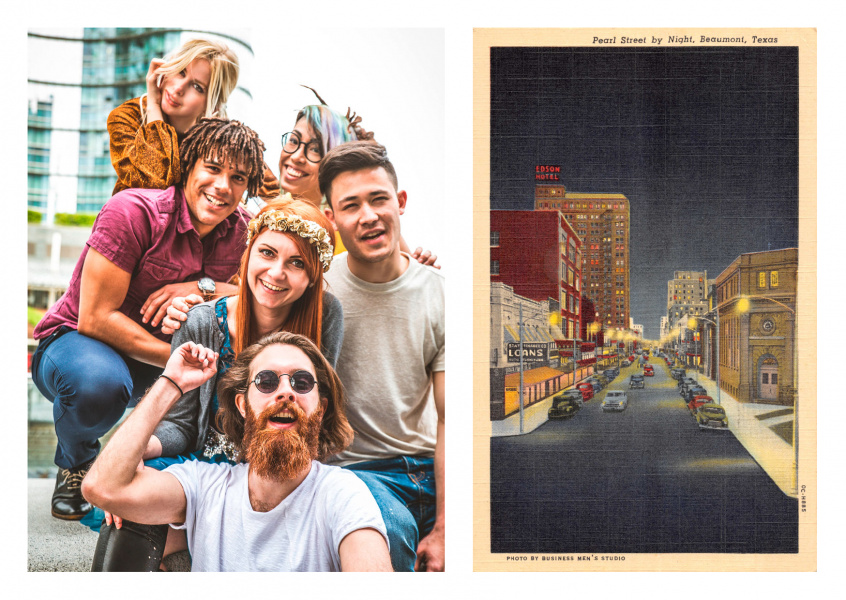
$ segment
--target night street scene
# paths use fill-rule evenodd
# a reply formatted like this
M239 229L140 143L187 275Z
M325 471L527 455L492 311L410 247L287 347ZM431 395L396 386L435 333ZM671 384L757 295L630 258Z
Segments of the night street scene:
M799 253L799 48L727 46L719 47L490 47L490 305L490 528L492 553L666 553L787 554L799 552L799 503L796 318Z

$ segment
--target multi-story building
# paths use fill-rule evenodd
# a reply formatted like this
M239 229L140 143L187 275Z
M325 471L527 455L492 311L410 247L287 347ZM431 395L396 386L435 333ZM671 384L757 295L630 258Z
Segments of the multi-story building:
M629 259L630 255L630 201L621 193L588 193L568 192L564 185L537 184L535 188L535 211L560 211L571 224L582 241L583 257L582 270L583 292L593 300L600 321L605 329L614 328L629 328L630 315Z
M797 361L796 346L796 298L798 262L798 248L789 248L741 255L716 278L716 298L719 315L719 363L721 387L740 402L758 402L791 405L795 402Z
M692 316L704 315L707 310L707 271L675 271L673 279L668 281L667 288L667 314L669 322L674 326L681 319L686 319Z
M668 281L667 288L667 316L670 326L676 333L676 349L679 353L679 357L689 366L697 367L701 362L702 349L701 342L701 336L698 328L692 329L688 327L689 319L696 316L704 316L708 310L707 293L707 271L674 271L674 278Z
M581 327L582 243L566 218L556 212L491 210L490 215L490 273L491 283L498 282L511 286L518 295L541 302L551 298L560 305L560 321L558 325L566 340L579 337Z
M233 49L238 56L240 67L238 86L228 100L228 114L242 118L252 104L249 88L252 52L245 35L235 32L150 28L76 28L72 29L35 29L28 32L28 207L45 214L47 223L52 224L54 213L96 213L111 196L116 179L110 160L106 122L109 112L124 101L140 96L146 92L146 75L152 58L163 57L189 39L200 37L221 41Z

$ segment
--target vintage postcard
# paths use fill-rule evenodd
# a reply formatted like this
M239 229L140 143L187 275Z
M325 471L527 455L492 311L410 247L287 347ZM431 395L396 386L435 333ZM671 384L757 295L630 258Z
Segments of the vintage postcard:
M814 571L817 557L816 394L816 31L809 29L637 29L476 29L474 39L474 567L475 571Z

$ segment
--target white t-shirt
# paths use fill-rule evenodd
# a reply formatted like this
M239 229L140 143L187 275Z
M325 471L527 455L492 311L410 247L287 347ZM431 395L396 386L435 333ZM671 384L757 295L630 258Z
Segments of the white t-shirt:
M277 506L268 512L255 512L250 505L248 490L248 464L212 464L199 461L188 461L164 469L177 478L185 491L187 503L185 523L171 526L186 530L193 571L275 572L298 571L340 571L339 545L346 535L359 529L372 528L380 532L387 541L386 531L379 508L365 484L351 472L312 461L311 471L303 482Z
M431 393L432 372L445 371L445 311L444 302L445 278L441 272L411 259L405 272L395 280L379 284L368 283L353 275L348 268L347 252L335 257L326 278L329 290L342 302L344 317L344 338L337 362L336 370L347 392L347 417L355 433L354 441L347 450L330 458L327 462L342 465L397 456L433 456L437 437L437 413Z

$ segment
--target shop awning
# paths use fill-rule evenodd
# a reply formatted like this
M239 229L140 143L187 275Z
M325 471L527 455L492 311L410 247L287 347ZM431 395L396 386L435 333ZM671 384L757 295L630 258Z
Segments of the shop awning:
M564 374L563 372L549 367L540 367L532 369L526 370L523 373L524 386L531 385L555 378L559 377ZM505 376L505 387L518 387L520 379L520 372L509 374Z

